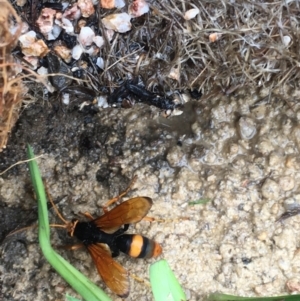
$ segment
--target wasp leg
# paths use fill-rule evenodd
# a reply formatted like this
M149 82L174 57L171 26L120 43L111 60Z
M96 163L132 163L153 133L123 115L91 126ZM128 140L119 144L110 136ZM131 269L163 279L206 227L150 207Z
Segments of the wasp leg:
M68 223L59 211L53 200L48 188L46 181L44 180L43 182L47 196L47 197L56 213L61 220L66 224L68 224Z
M116 202L123 197L129 192L136 181L137 180L137 176L134 176L127 188L121 193L117 196L111 199L107 202L106 202L102 208L104 211L105 212L109 211L107 209L107 207L108 207L114 203Z
M147 216L146 216L141 220L146 221L152 222L156 220L155 218Z
M91 220L94 220L95 219L89 212L81 213L80 211L80 214Z

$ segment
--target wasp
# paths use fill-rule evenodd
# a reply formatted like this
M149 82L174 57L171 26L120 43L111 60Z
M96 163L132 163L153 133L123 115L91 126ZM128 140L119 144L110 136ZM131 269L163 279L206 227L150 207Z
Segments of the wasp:
M50 198L49 198L57 214L64 223L64 225L51 225L55 227L65 228L71 237L76 237L86 248L91 256L99 274L107 286L120 297L125 298L129 295L129 285L128 272L118 263L112 258L117 256L122 252L132 257L139 258L147 258L156 257L162 253L162 248L158 243L148 238L138 234L124 234L128 229L130 224L138 223L146 216L152 205L152 200L148 197L135 197L121 203L109 211L105 210L105 213L99 217L94 218L88 213L83 214L90 220L86 222L75 219L71 221L66 221L60 213ZM128 192L126 191L119 196L109 201L107 205L112 203Z

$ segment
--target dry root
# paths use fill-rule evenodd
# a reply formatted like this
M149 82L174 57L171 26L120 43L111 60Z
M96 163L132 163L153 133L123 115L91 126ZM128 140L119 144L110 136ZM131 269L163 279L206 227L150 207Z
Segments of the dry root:
M18 65L14 61L11 52L16 45L21 31L21 21L20 19L8 1L4 0L0 0L0 8L1 6L0 15L0 152L5 148L9 134L18 117L18 115L22 100L21 96L22 94L22 82L17 76L17 71Z

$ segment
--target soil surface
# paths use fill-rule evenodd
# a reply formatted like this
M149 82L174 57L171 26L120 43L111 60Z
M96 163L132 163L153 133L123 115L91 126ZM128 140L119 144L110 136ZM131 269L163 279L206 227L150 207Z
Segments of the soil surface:
M251 90L245 87L227 95L217 92L204 96L199 100L186 103L181 115L165 118L158 108L140 103L129 109L111 108L102 109L92 105L81 108L75 100L68 107L56 99L51 99L47 102L39 101L24 109L10 139L7 147L0 155L1 172L17 161L26 159L25 149L28 142L32 145L36 155L45 155L38 159L39 167L54 200L67 219L81 218L80 213L87 211L96 216L102 213L101 206L110 198L116 195L126 187L135 174L139 177L128 197L139 196L150 196L154 203L149 213L159 221L151 223L144 221L130 227L129 232L142 234L159 242L163 248L163 257L167 260L186 292L188 300L206 300L207 294L218 291L225 293L248 296L285 294L299 286L300 263L299 240L300 234L299 219L297 215L283 221L278 221L282 213L300 207L300 164L299 91L289 88L282 91L284 96L270 89ZM21 163L0 176L0 240L1 261L0 266L1 300L64 300L65 293L77 296L44 259L39 248L36 227L3 239L11 231L37 222L37 207L31 187L27 165ZM75 251L57 249L59 253L93 281L106 290L113 300L120 300L106 288L98 275L89 255L84 249ZM124 254L115 259L132 273L147 281L149 265L155 260L132 259ZM131 279L131 292L127 300L154 300L147 284ZM75 243L63 230L52 229L52 244L58 246ZM57 217L49 205L50 221L60 223ZM207 204L196 204L200 199Z

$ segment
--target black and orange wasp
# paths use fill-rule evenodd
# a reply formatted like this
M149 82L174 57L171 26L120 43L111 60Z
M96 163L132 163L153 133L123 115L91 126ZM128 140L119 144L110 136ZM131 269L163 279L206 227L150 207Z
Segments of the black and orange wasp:
M149 258L159 256L162 252L162 248L158 243L139 234L124 234L128 229L130 224L137 223L145 218L152 205L152 200L148 197L135 197L121 203L108 212L106 209L104 214L94 219L88 212L83 214L91 221L85 222L76 219L69 221L65 220L58 210L50 197L49 198L59 218L64 222L64 225L51 225L55 227L65 228L71 237L76 237L87 249L91 256L102 279L109 288L120 297L124 298L129 295L129 285L128 272L118 263L112 258L118 256L120 252L136 258ZM135 177L130 186L122 193L117 197L107 202L106 206L110 205L125 195L129 190L135 179Z

